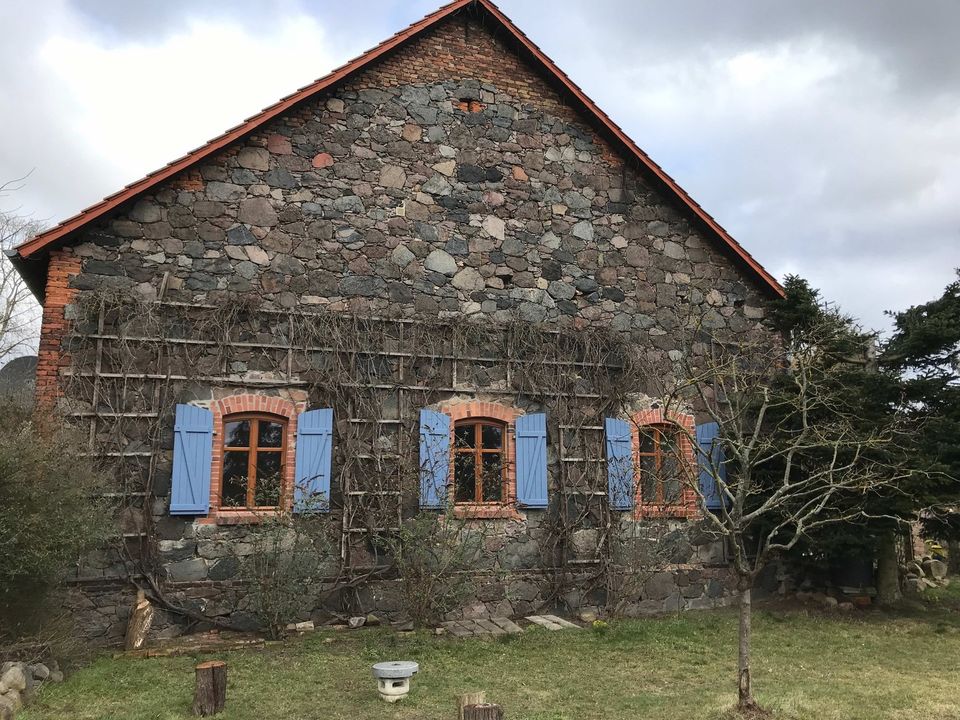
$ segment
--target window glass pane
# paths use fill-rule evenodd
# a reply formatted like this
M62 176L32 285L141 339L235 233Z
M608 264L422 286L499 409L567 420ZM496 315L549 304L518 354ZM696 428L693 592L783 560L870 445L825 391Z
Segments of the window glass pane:
M681 486L680 471L680 459L679 454L680 450L679 433L674 432L664 432L662 436L662 450L663 454L660 475L663 486L663 500L666 504L679 502Z
M494 502L502 500L502 492L503 488L501 455L493 453L484 453L482 456L482 500L485 502Z
M259 428L258 435L258 447L273 448L279 448L282 446L284 425L280 423L261 420L258 423Z
M257 457L257 472L255 492L255 505L260 507L269 506L279 506L281 479L281 452L258 452Z
M657 475L655 457L651 456L641 456L640 463L642 498L643 502L656 502L657 480Z
M471 448L475 447L475 424L469 424L467 425L457 425L455 428L455 447L460 448Z
M651 429L641 429L639 433L639 452L642 454L652 454L655 450L655 444L654 439L655 431Z
M680 502L681 496L681 484L679 476L675 475L671 476L665 476L664 481L664 502L670 504L675 504Z
M475 474L475 455L467 453L457 453L454 460L455 490L455 502L473 502L475 499L475 489L476 485Z
M241 421L229 422L225 424L224 443L226 446L237 447L248 447L250 438L250 423L247 419Z
M482 425L481 438L483 449L502 449L502 439L503 431L501 427L489 425Z
M221 493L221 504L226 507L246 507L246 501L248 464L248 451L230 451L224 453Z

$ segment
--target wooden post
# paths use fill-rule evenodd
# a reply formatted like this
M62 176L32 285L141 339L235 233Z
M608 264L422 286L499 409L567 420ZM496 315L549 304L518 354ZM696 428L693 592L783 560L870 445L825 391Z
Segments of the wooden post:
M479 692L467 693L461 695L457 697L458 720L464 720L464 708L469 705L485 704L486 699L484 690Z
M504 716L503 710L500 705L494 704L483 703L469 705L464 708L464 720L503 720Z
M125 649L129 651L142 648L151 627L154 613L153 605L146 599L144 590L138 590L137 599L129 619L125 640Z
M202 717L216 714L224 710L226 699L227 669L225 661L207 661L196 666L195 670L196 678L195 694L192 709L193 715Z

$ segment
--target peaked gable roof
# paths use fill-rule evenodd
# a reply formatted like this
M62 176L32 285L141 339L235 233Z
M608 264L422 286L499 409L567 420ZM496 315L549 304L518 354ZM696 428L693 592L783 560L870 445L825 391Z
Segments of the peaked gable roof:
M134 200L152 188L197 164L205 158L250 134L268 122L300 103L320 93L331 89L376 61L408 43L445 19L467 8L483 13L516 42L517 47L530 63L543 71L546 77L564 97L582 112L608 140L638 161L641 169L695 218L717 242L718 246L736 261L773 297L783 296L783 288L720 224L697 203L616 124L562 71L490 0L454 0L323 77L287 96L203 145L18 246L8 255L35 295L43 299L49 250L67 245L79 230Z

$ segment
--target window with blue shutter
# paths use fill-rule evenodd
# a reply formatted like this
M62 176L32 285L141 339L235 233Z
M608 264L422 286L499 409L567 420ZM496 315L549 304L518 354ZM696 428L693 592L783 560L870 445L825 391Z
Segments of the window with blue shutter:
M181 404L176 406L173 452L173 463L170 513L174 515L205 515L209 512L213 437L213 415L209 410Z
M328 408L306 411L297 418L297 432L295 465L294 512L329 512L330 506L332 459L333 410Z
M634 504L634 469L631 427L628 421L616 418L606 418L604 423L607 463L609 508L616 510L630 510Z
M547 438L545 414L529 414L518 417L515 426L517 499L518 505L530 508L546 508L548 504L547 487Z
M448 415L427 409L422 409L420 413L419 438L420 450L420 508L441 509L446 507L450 460L450 419Z
M705 507L710 510L719 510L723 504L723 494L716 481L715 472L723 483L727 483L727 469L722 444L719 437L719 425L715 422L701 424L696 427L696 436L699 448L698 459L700 468L699 477L699 487L704 500Z

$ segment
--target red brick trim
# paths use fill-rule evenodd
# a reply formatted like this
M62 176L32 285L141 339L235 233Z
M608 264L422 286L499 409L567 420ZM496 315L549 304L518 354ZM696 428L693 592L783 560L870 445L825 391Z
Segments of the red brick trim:
M49 409L55 406L61 392L60 375L71 363L70 355L62 351L62 342L69 328L69 322L65 316L65 307L73 302L77 291L71 287L71 279L80 273L82 263L80 258L74 256L70 248L51 251L43 308L36 374L35 398L38 409Z
M292 507L295 478L295 442L298 415L307 409L307 402L296 403L279 397L253 394L238 394L215 401L209 406L213 416L213 451L212 458L210 510L207 517L198 521L202 524L234 524L255 522L270 511L255 511L220 507L221 481L223 462L222 442L224 418L233 414L257 412L276 416L287 420L286 450L284 454L283 481L281 492L282 508Z
M656 517L690 518L698 515L697 494L692 484L697 478L697 461L693 443L695 438L695 420L693 414L666 412L661 408L653 408L635 413L632 417L631 436L635 470L635 518ZM680 453L685 462L687 476L681 479L681 498L678 503L664 504L643 504L639 456L639 431L642 426L671 424L679 426L682 431L680 439Z
M439 411L451 417L451 448L454 442L454 427L457 421L469 418L486 418L506 423L505 454L505 475L506 497L502 503L454 503L454 487L451 481L448 491L449 504L453 509L454 517L463 518L523 520L524 516L519 513L516 507L516 464L515 421L522 413L515 408L494 403L479 401L469 401L442 406ZM450 479L454 477L453 453L450 452Z

